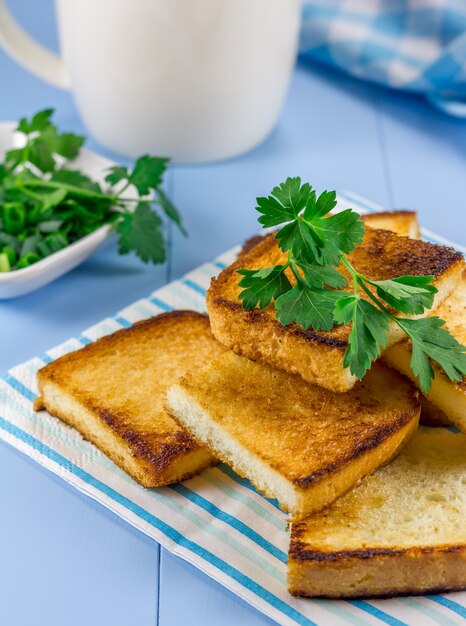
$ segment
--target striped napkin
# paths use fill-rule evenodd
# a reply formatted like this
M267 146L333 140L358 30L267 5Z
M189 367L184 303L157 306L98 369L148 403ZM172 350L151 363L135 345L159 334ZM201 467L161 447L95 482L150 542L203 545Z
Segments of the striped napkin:
M36 372L43 365L71 350L77 349L99 337L161 312L179 308L205 311L205 292L211 277L233 260L238 252L236 248L122 310L112 318L105 319L76 337L13 369L0 380L0 437L81 491L102 504L175 554L185 559L271 618L284 625L375 625L379 624L424 626L464 624L466 616L466 593L383 600L328 601L292 598L288 595L286 585L286 567L288 540L285 517L274 502L259 495L247 481L239 477L225 464L208 470L198 477L174 486L151 490L142 488L74 430L45 412L33 413L32 404L37 393ZM349 193L340 193L338 199L340 208L351 206L363 214L381 208ZM428 239L448 243L430 233L423 233Z

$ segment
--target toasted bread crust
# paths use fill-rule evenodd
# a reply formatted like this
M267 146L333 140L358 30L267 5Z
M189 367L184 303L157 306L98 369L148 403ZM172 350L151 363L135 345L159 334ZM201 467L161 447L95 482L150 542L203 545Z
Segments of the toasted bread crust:
M291 324L285 327L276 319L273 305L263 309L244 309L238 300L240 276L236 273L239 268L258 268L283 263L284 257L271 234L213 279L207 294L207 305L213 333L218 340L236 353L255 360L262 360L292 373L298 373L306 380L335 391L346 391L356 383L356 377L343 367L343 360L351 328L349 324L337 326L329 331L305 330L296 324ZM464 261L462 255L450 248L399 236L391 232L367 227L364 242L348 257L355 267L373 280L382 280L406 274L417 275L435 275L437 285L440 281L444 287L437 295L436 305L449 294L461 277ZM402 336L398 328L392 325L389 344L399 340ZM345 268L339 267L343 274L347 276Z
M368 548L355 551L342 551L325 554L303 551L299 541L299 529L294 532L290 548L288 566L288 588L291 595L300 596L330 598L390 597L397 596L442 593L466 589L466 545L448 545L423 548L397 549Z
M163 407L165 389L191 366L202 366L225 351L212 336L207 316L191 311L175 311L151 318L102 338L47 365L38 372L38 381L41 397L37 404L38 409L45 407L52 414L74 427L144 486L159 486L190 477L216 461L206 450L202 449L168 416Z

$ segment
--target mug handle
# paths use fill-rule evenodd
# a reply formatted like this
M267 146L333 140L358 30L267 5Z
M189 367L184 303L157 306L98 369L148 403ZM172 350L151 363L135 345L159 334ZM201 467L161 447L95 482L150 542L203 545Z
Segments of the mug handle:
M0 44L8 54L12 57L19 63L44 80L57 87L68 89L70 88L70 79L63 60L61 57L53 53L33 40L18 24L10 12L6 4L5 0L0 0Z

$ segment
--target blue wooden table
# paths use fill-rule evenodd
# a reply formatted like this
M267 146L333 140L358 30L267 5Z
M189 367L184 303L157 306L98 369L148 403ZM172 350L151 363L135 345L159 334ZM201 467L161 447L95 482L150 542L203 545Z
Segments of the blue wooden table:
M111 249L103 250L79 268L42 290L19 299L0 303L0 371L4 371L58 343L253 234L257 229L253 208L255 196L265 194L286 176L299 174L319 189L334 188L351 190L389 207L418 209L422 225L466 245L466 122L446 117L418 99L368 86L321 68L298 65L280 124L271 137L260 147L244 157L217 165L173 168L169 175L169 192L183 213L189 240L170 231L170 261L163 267L145 267L130 257L120 257ZM0 626L77 626L88 625L141 626L268 624L269 620L212 581L159 546L16 451L0 443ZM0 119L15 119L44 107L55 106L57 122L65 129L83 131L70 95L43 84L0 52ZM28 30L49 47L57 49L52 0L10 0L11 8ZM106 152L91 140L88 146Z

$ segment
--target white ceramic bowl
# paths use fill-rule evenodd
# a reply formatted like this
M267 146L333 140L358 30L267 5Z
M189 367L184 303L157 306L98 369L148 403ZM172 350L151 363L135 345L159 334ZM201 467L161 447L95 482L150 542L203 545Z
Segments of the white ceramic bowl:
M35 290L49 283L79 265L105 243L112 232L111 226L103 226L92 233L61 250L25 268L8 272L0 272L0 299L14 298ZM104 183L105 171L116 163L87 149L81 149L79 157L73 161L72 169L79 169L100 183ZM0 122L0 158L2 159L6 150L21 145L21 136L15 133L16 122Z

